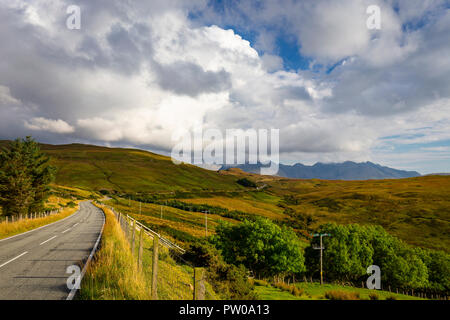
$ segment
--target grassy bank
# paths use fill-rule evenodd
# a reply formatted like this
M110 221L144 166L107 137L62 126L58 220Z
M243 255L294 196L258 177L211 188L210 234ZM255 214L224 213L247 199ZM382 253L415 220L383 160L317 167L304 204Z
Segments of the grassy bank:
M78 298L82 300L133 300L150 299L150 292L146 288L146 282L143 273L138 270L138 265L133 257L127 241L119 225L116 221L113 213L108 209L103 208L106 216L106 219L100 249L96 254L92 264L90 264L82 281L80 293Z
M26 219L12 223L0 223L0 239L8 238L9 237L38 228L65 218L76 212L78 208L65 208L60 212L53 215L41 218L31 219Z
M138 241L135 242L136 247L133 255L131 246L114 215L109 209L102 207L106 215L106 220L100 248L96 254L93 262L88 269L82 283L79 299L88 300L151 300L152 259L153 253L153 240L146 236L143 243L143 258L142 269L139 269L137 263ZM179 264L171 257L167 249L159 246L158 273L158 299L165 300L193 299L193 270L189 265ZM209 284L206 284L207 298L212 299L216 298ZM136 238L138 239L138 232Z
M372 299L377 300L424 300L420 298L406 295L393 293L387 291L375 290L330 284L325 284L321 286L319 283L298 283L294 285L299 289L300 294L298 295L291 294L287 289L287 284L284 289L282 286L276 287L269 284L267 282L255 280L255 289L260 299L265 300L332 300L345 300L349 299L358 300L368 300Z

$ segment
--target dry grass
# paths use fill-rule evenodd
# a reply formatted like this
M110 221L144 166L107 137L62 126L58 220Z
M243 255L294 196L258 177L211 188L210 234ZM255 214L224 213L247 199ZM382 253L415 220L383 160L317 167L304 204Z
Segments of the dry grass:
M151 298L151 294L146 287L146 281L143 272L138 271L138 265L131 252L130 247L114 215L109 209L103 208L106 218L101 244L101 249L96 253L94 262L88 268L82 282L79 298L85 300L147 300Z
M372 300L380 300L380 298L378 294L374 292L375 293L370 293L369 295L369 299Z
M144 237L143 250L143 268L139 270L137 262L138 240L135 241L135 254L133 255L129 242L113 214L109 209L102 207L106 215L106 220L100 249L95 256L95 260L88 269L82 283L80 299L89 300L151 300L152 263L153 251L153 240L149 237ZM188 300L193 298L193 270L190 266L177 264L171 257L167 249L161 246L159 248L158 273L158 300ZM207 294L207 299L217 299L210 285L206 282ZM136 239L140 238L136 232Z
M287 284L282 282L275 283L275 287L284 291L286 291L297 297L299 297L303 295L304 294L304 290L296 286L291 284Z
M45 217L41 218L33 219L26 219L22 220L12 223L5 223L7 222L0 223L0 239L8 238L9 237L38 228L65 218L76 212L77 208L65 208L59 213Z
M336 290L330 290L332 291L327 291L325 294L325 298L331 300L359 300L360 298L360 294L357 292L348 292Z
M197 204L205 204L213 206L217 206L225 208L229 210L236 210L240 211L247 212L259 215L272 219L279 219L283 212L276 204L266 203L254 199L234 198L219 196L208 198L182 199L183 202ZM243 198L247 195L242 195Z

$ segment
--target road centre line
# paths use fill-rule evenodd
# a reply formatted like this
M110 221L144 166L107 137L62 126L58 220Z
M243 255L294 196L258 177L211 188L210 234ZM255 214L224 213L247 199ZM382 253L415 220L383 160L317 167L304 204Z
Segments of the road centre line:
M52 240L58 236L55 236L41 243L40 245L42 245Z
M6 262L1 265L0 264L0 268L1 268L6 265L10 263L11 262L12 262L17 259L28 253L28 251L25 252L14 258Z

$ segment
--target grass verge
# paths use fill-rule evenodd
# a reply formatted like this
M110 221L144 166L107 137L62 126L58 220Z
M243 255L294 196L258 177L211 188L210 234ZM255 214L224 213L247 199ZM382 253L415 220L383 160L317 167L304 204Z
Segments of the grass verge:
M12 223L8 223L4 222L0 223L0 239L3 239L41 227L65 218L76 212L78 208L65 208L59 213L49 216L41 218L33 219L26 219Z
M83 279L78 299L85 300L151 300L151 294L153 240L145 235L143 245L143 256L142 269L138 268L137 258L139 233L136 231L136 237L134 255L129 242L117 221L114 214L108 208L102 207L106 216L105 225L100 247L86 273ZM188 265L177 263L171 256L167 248L159 246L158 273L158 300L189 300L193 298L193 268ZM207 299L217 299L209 283L205 283Z
M144 275L138 268L137 263L132 254L127 240L115 218L114 214L108 208L102 208L105 213L106 219L100 247L95 256L93 261L88 267L85 275L82 281L80 293L77 298L81 300L146 300L151 298L150 292L146 287L146 283Z

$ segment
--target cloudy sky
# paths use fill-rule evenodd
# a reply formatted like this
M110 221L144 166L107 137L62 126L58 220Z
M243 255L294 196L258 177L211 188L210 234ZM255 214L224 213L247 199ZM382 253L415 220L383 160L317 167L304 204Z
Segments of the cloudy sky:
M280 128L281 162L312 164L316 162L371 161L398 168L416 170L422 173L450 172L450 4L444 0L304 0L231 1L181 0L124 1L120 0L44 0L38 1L0 0L0 140L31 135L42 142L59 144L77 142L113 146L137 147L168 154L173 146L172 134L177 130L199 126L223 129ZM381 30L369 30L366 25L368 5L378 5L381 9ZM81 7L81 29L73 30L66 28L67 9L71 4Z

